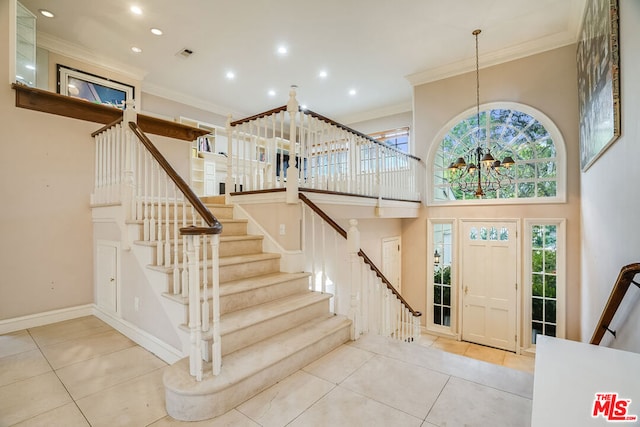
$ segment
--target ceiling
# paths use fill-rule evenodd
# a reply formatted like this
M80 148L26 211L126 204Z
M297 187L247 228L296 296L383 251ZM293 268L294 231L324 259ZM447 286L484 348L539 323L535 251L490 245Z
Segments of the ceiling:
M41 8L55 13L54 19L37 15L38 45L75 58L101 65L141 80L143 91L183 102L224 115L232 112L237 119L286 104L290 85L298 85L298 101L312 110L345 123L349 123L411 110L412 86L473 70L475 65L475 45L472 30L482 28L479 38L480 68L576 42L585 0L271 0L188 0L18 0L35 14ZM186 59L176 54L185 47L194 53ZM130 7L135 4L143 10L141 15L132 14ZM163 36L152 35L150 28L161 28ZM280 45L288 47L285 55L276 52ZM142 53L132 53L131 46L141 47ZM236 74L232 81L226 77L228 70ZM318 76L323 69L328 74L324 79Z

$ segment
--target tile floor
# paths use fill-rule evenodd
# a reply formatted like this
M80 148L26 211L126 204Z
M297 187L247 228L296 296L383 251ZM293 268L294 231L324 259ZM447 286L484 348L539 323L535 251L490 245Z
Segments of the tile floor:
M165 411L162 377L166 364L98 319L90 316L0 336L0 426L180 426L425 426L529 426L533 380L533 359L471 344L423 335L416 346L370 335L342 346L218 418L194 423L181 423L168 416Z

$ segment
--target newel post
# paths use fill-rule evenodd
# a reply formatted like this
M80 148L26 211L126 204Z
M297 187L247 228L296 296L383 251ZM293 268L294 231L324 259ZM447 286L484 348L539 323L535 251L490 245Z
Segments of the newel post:
M351 218L349 229L347 233L347 250L349 254L351 267L351 280L349 316L352 322L351 329L351 340L357 340L362 332L360 298L361 278L358 276L360 271L359 266L358 254L360 250L360 234L357 227L358 221Z
M134 159L135 149L134 136L128 125L130 121L137 123L137 111L135 108L135 100L127 100L124 105L123 120L120 127L121 144L121 148L123 155L122 175L120 183L120 195L123 209L127 220L135 220L137 215L136 210L137 207L135 199L136 190L135 173L135 157ZM123 231L122 241L124 245L123 249L130 250L129 237L127 232Z
M227 139L227 169L225 181L225 204L231 204L230 195L233 188L234 183L233 178L234 173L233 168L233 142L232 144L233 133L231 124L232 120L232 116L230 113L227 117L226 127Z
M289 113L290 121L290 129L289 136L290 140L289 155L289 164L286 173L287 180L286 185L286 202L289 204L293 204L298 202L298 169L296 166L296 161L298 157L297 134L296 136L297 127L296 120L299 109L299 105L296 98L296 87L295 85L291 87L289 94L290 98L287 104L287 112Z

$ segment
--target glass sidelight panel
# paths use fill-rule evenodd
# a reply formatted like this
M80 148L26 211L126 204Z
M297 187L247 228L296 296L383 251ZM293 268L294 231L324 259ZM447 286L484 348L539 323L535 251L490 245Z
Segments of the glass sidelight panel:
M557 294L556 290L557 274L557 267L556 263L558 250L556 241L557 231L557 225L534 225L531 229L531 293L530 297L531 311L531 326L532 330L531 343L535 344L538 335L556 336L557 316Z
M451 325L451 319L452 293L451 289L452 283L451 278L452 256L452 224L433 224L433 247L431 252L434 254L433 275L433 296L430 302L433 309L433 324L448 327ZM436 252L440 257L435 257ZM477 237L472 235L471 238Z

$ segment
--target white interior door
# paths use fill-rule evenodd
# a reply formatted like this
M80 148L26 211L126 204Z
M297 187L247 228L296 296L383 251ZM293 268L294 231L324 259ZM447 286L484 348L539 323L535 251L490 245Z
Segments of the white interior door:
M516 296L517 270L517 242L515 222L463 222L461 267L462 273L462 340L512 351L516 350L516 326L517 300Z
M111 313L116 313L118 309L117 303L118 299L118 293L117 254L118 248L114 245L98 243L97 248L97 270L96 274L97 284L97 303L100 308Z
M397 291L401 292L401 260L400 241L400 237L395 237L391 238L386 238L382 240L382 249L383 257L382 272L394 287Z

